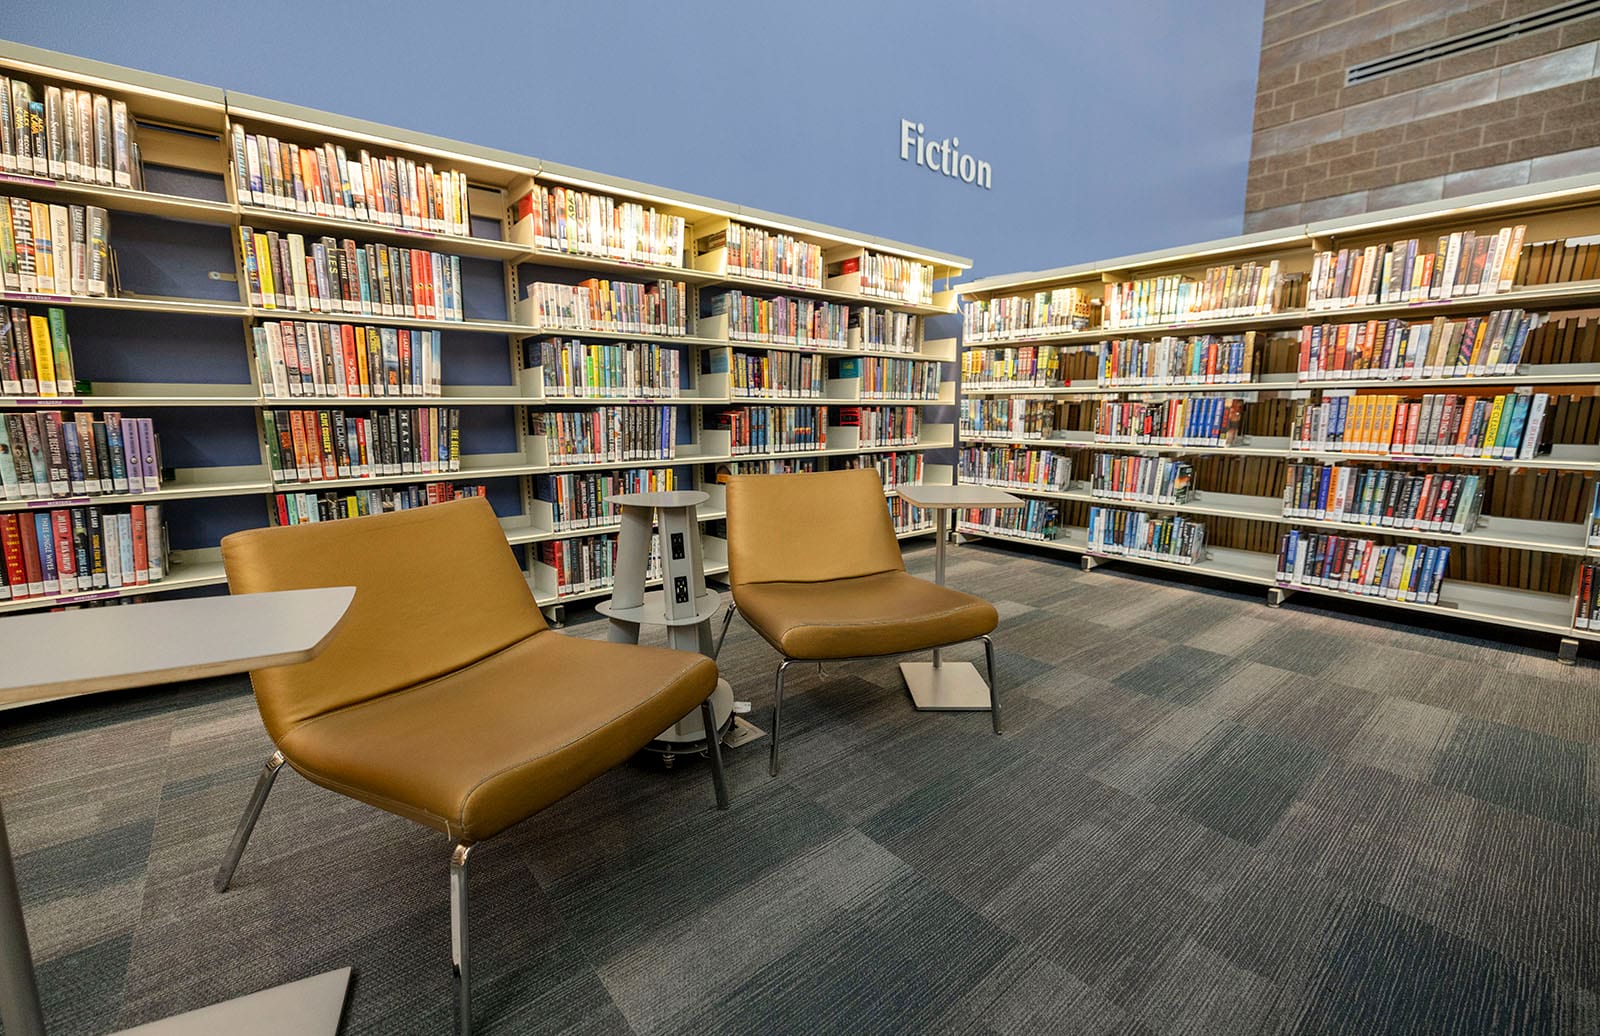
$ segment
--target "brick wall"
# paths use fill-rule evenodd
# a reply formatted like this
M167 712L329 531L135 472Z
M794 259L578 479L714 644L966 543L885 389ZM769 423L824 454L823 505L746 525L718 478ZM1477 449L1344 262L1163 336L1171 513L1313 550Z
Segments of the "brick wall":
M1260 230L1600 170L1600 14L1350 86L1343 84L1349 66L1552 6L1547 0L1266 0L1251 157L1247 181L1245 231Z

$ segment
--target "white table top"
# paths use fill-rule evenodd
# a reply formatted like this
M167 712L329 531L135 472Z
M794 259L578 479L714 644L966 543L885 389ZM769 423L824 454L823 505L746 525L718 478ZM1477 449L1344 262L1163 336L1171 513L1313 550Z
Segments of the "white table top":
M960 508L977 507L1007 509L1019 508L1026 505L1024 500L996 488L973 484L952 485L938 485L908 484L897 487L896 494L916 506L934 508Z
M676 508L697 506L709 499L709 495L700 491L686 490L630 493L607 497L606 503L620 507Z
M202 598L9 617L0 620L0 706L221 675L309 660L318 655L337 629L356 591L352 586Z

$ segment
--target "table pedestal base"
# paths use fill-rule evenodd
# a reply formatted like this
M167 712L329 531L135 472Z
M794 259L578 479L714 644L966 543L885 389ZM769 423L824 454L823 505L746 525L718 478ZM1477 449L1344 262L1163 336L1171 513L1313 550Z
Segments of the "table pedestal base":
M989 711L991 707L991 693L989 687L972 663L961 661L944 661L936 668L932 662L901 662L900 669L916 708L923 711Z

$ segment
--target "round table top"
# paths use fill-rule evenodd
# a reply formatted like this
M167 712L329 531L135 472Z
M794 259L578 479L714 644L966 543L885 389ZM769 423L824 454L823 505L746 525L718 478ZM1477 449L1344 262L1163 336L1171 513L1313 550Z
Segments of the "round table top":
M694 507L710 499L709 495L701 491L685 490L619 494L608 498L607 502L613 506L624 507L663 508L677 508Z

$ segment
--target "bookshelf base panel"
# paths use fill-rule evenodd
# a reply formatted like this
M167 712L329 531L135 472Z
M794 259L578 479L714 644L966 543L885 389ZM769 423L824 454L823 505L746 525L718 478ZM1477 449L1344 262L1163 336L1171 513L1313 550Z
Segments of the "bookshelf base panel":
M961 661L942 661L937 665L932 662L901 662L900 669L915 708L921 711L991 711L991 691L973 663Z
M1580 643L1576 638L1564 637L1560 641L1558 651L1558 660L1562 665L1575 666L1577 662L1577 656Z

